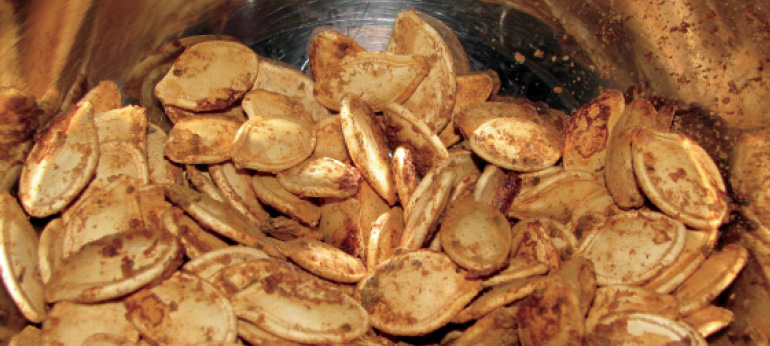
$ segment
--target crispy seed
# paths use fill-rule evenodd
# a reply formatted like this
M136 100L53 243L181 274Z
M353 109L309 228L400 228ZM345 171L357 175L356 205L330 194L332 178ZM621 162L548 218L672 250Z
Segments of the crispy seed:
M304 111L310 113L314 122L318 122L324 119L330 115L328 110L317 101L313 94L314 86L313 80L306 76L301 72L288 65L284 65L277 61L272 61L266 58L260 58L260 66L258 75L254 85L253 90L264 90L284 95L302 104Z
M136 190L138 186L129 176L121 175L101 189L97 189L80 200L68 211L64 233L62 254L65 259L75 253L88 243L105 236L114 234L129 230L140 229L145 227Z
M125 317L127 311L122 302L111 302L96 304L80 304L66 301L55 304L48 319L42 323L41 345L53 345L57 344L68 345L82 345L91 335L102 334L107 334L124 336L131 342L138 343L140 335L137 330Z
M153 124L149 124L147 130L147 163L148 173L150 177L150 182L154 184L175 184L184 185L186 182L181 167L164 158L164 152L166 148L166 141L168 141L168 135L159 127Z
M167 186L166 195L172 203L179 206L204 226L211 230L242 244L259 248L272 256L283 258L275 242L262 233L259 227L229 205L212 199L205 195L179 185Z
M679 316L678 303L673 296L659 293L636 286L620 285L612 285L598 288L594 299L585 321L586 330L587 334L592 332L601 319L613 313L628 313L639 312L656 314L671 319L675 319Z
M681 223L662 214L650 211L629 211L609 217L603 224L595 226L598 231L591 232L581 245L578 253L593 261L596 269L597 280L601 285L618 284L639 284L653 277L664 268L672 264L681 253L685 243L686 231Z
M482 283L484 287L492 287L523 279L529 278L547 273L549 269L546 264L538 261L526 258L509 258L509 262L506 268L486 279Z
M51 302L70 300L85 303L105 301L131 293L143 286L160 279L165 275L174 271L181 263L181 252L177 241L173 235L164 231L148 229L136 229L129 231L109 235L87 244L79 251L70 256L54 273L46 287L46 301Z
M201 116L207 116L229 118L240 121L242 123L247 120L246 116L242 107L236 104L220 110L201 112L192 111L170 105L165 105L163 109L167 117L175 124L183 119Z
M323 236L323 240L340 249L346 253L354 256L358 256L364 248L363 224L359 223L361 212L361 207L358 198L339 199L335 198L326 198L320 208L321 214L319 224L319 230Z
M92 106L88 102L82 107L73 107L68 113L58 116L40 133L36 136L36 142L28 156L21 174L19 185L19 196L26 213L36 217L45 217L60 211L73 201L86 186L95 172L99 158L98 136L93 121Z
M470 304L454 316L451 322L458 323L463 323L479 319L496 309L527 297L535 292L544 288L552 281L549 277L535 277L512 281L507 283L495 286L482 294Z
M349 283L354 283L359 281L366 273L366 268L364 264L361 260L348 254L329 244L317 240L303 238L285 242L282 248L285 255L301 267L323 278L338 282Z
M209 283L193 275L178 272L158 285L151 288L147 288L137 292L125 299L124 303L127 310L126 316L140 332L144 338L159 344L193 344L201 342L233 342L237 337L237 320L230 302L214 287Z
M312 154L316 144L316 136L314 127L312 123L290 116L276 116L258 115L245 122L238 132L233 141L231 154L236 167L253 169L258 171L277 172L293 167L305 160Z
M430 71L430 66L425 57L418 55L406 55L381 52L358 52L344 56L337 64L324 73L322 78L316 78L314 93L317 100L326 107L336 111L340 110L342 98L347 94L352 93L356 94L376 112L381 110L389 103L401 103L408 99Z
M342 343L350 341L366 333L370 326L369 317L364 309L350 297L313 279L308 279L309 275L301 272L280 272L270 274L266 277L234 295L231 300L235 312L239 318L246 320L271 333L289 340L305 343ZM296 314L300 310L303 314Z
M255 248L251 248L243 246L231 246L224 248L215 250L204 254L186 263L182 268L182 270L190 273L210 282L217 272L223 268L240 263L254 260L270 258L264 251Z
M22 331L12 337L8 338L4 338L4 340L8 340L8 346L40 346L42 341L42 333L40 329L32 325L27 325Z
M410 149L402 146L398 146L393 153L391 165L393 172L394 183L398 198L402 205L406 205L409 201L417 185L417 174L413 156Z
M706 306L733 282L745 265L748 260L748 251L742 246L735 244L731 244L709 257L698 269L672 293L680 303L679 313L686 314Z
M734 320L734 313L727 309L712 305L709 305L693 312L681 317L681 321L691 326L704 338L708 337L731 324Z
M222 162L231 158L231 149L233 145L233 141L242 125L242 121L234 118L210 115L183 118L176 122L170 132L164 153L171 161L188 164L213 164Z
M575 113L566 124L564 135L563 163L566 170L578 170L592 172L600 171L605 165L606 150L608 142L625 108L625 101L622 94L616 90L606 90L597 97L579 109Z
M117 109L121 106L121 96L120 91L114 81L102 81L86 93L76 104L78 107L82 107L85 102L90 102L93 107L93 112L96 114L112 110Z
M371 226L371 231L367 245L366 262L366 267L370 270L374 268L379 264L389 259L395 255L395 251L400 243L404 228L404 217L402 207L395 206L389 211L380 215Z
M610 315L601 320L596 327L593 335L587 336L586 342L590 344L600 342L607 342L611 344L624 344L633 343L637 345L660 345L671 344L704 346L708 344L697 332L687 325L659 315L644 313L619 313Z
M163 229L177 236L182 246L187 257L191 259L194 259L206 253L225 248L229 245L212 234L204 230L193 220L189 217L179 208L171 208L160 214Z
M445 171L433 179L424 179L416 189L413 198L408 205L405 211L405 228L401 241L400 248L411 250L420 248L427 241L431 238L433 230L438 223L440 217L446 207L455 177L454 173L450 171Z
M309 122L314 122L311 114L305 111L304 107L299 100L295 100L285 95L264 90L253 90L245 94L241 104L249 119L253 118L260 115L277 116L293 116Z
M141 86L147 78L148 74L158 66L173 60L181 54L186 48L201 42L212 41L235 41L236 39L230 36L222 35L196 35L173 40L154 50L140 62L139 62L129 74L126 81L123 86L123 92L127 96L139 99Z
M326 118L316 123L315 128L317 139L317 143L314 151L309 159L315 159L324 157L328 157L349 164L351 161L346 144L344 139L339 115L335 115Z
M419 12L414 12L418 17L436 31L441 37L448 47L451 54L454 65L456 75L465 75L471 72L470 61L459 39L453 30L442 21L427 14Z
M260 225L260 229L265 233L270 235L280 240L286 241L301 238L307 238L319 240L323 239L323 233L318 229L314 227L309 227L302 224L298 221L294 219L281 216L277 216L269 219L264 223Z
M118 176L123 175L130 177L135 181L141 185L149 184L150 180L149 175L149 168L145 152L134 143L125 141L108 141L100 144L100 153L99 160L94 178L89 184L88 189L103 187Z
M281 346L301 346L304 344L293 342L283 338L281 338L258 327L254 324L242 319L238 319L238 335L242 340L247 342L251 345L258 346L276 345Z
M637 128L654 127L656 112L652 104L645 100L633 100L625 109L609 139L606 152L604 174L608 189L618 205L625 209L642 206L644 200L634 175L631 146L631 138L634 130Z
M204 193L213 199L225 203L229 203L223 192L215 184L207 166L201 165L185 165L185 171L189 180L193 187L199 191ZM186 184L180 184L184 186L189 186Z
M554 223L549 219L527 219L519 222L513 227L512 232L513 236L512 240L511 253L513 258L522 258L546 264L551 271L554 271L561 266L562 260L559 250L555 245L553 239L549 234L549 230Z
M15 198L8 193L9 192L0 193L0 273L7 292L26 319L34 323L38 323L44 320L47 314L47 307L45 303L43 282L38 267L37 251L39 246L37 235Z
M258 56L246 46L240 43L227 41L209 41L196 44L187 49L177 58L168 74L156 85L155 90L156 96L165 104L196 111L206 111L222 109L232 104L253 86L260 66Z
M352 160L363 176L374 189L391 205L396 202L396 194L391 169L388 161L388 150L385 137L379 125L375 123L374 115L370 107L358 97L353 95L347 95L342 100L342 105L340 115L343 135Z
M452 345L459 346L468 346L472 345L481 346L512 346L519 345L518 329L515 318L518 308L515 306L511 307L500 307L483 317L463 332L461 336L452 343Z
M362 305L369 314L374 327L390 334L410 336L427 334L447 324L457 312L461 310L481 289L480 282L467 280L462 270L458 270L455 264L446 255L428 250L417 250L396 256L381 264L365 279L359 285L358 291L361 296Z
M55 269L63 263L63 249L65 230L65 224L62 218L55 218L49 222L40 234L38 253L38 267L43 283L47 283Z
M516 321L519 327L519 335L523 346L542 345L580 345L584 336L583 314L580 308L578 295L567 287L562 280L552 280L540 293L529 295L519 306Z
M331 158L320 158L306 161L294 167L276 174L276 178L281 185L290 192L303 197L327 197L346 198L355 194L358 190L361 176L356 168Z
M448 152L438 137L423 121L418 118L406 108L396 103L390 103L385 106L383 111L385 128L385 134L388 139L390 147L394 149L401 145L411 150L413 158L413 162L418 173L423 176L431 169L439 164L448 157Z
M24 162L34 143L30 140L25 142L14 145L10 149L6 150L7 155L0 156L0 191L12 191L17 185L23 168ZM0 148L4 147L1 144Z
M457 201L450 205L441 224L439 234L442 247L450 258L473 275L484 276L496 271L504 266L509 256L512 238L511 228L506 218L499 210L470 198L465 198Z
M542 178L534 177L538 181L537 185L533 186L526 183L526 177L522 177L522 187L508 210L508 216L520 219L529 218L549 217L561 222L568 221L573 211L579 204L572 202L584 199L588 196L604 188L601 177L591 173L579 171L571 172L561 171Z
M287 215L297 219L309 225L314 226L318 224L321 215L321 211L319 207L311 202L294 195L283 187L274 176L263 174L255 174L252 179L252 187L259 200L268 205Z
M511 171L505 171L493 164L488 164L476 183L473 192L474 199L490 206L504 213L508 211L512 203L519 191L521 184L521 180L515 172Z
M448 147L462 140L462 136L459 130L454 125L454 119L465 107L482 102L486 101L493 92L494 82L490 74L485 72L475 72L470 74L457 76L457 89L456 100L452 114L452 120L442 131L438 136L444 146Z
M330 30L324 30L318 32L311 37L308 50L309 60L313 74L316 80L323 80L327 78L344 57L356 53L363 52L366 50L358 44L355 40L341 33Z
M710 243L716 242L709 238L716 238L719 231L699 231L687 230L685 242L682 252L674 263L665 268L646 283L645 282L644 287L660 293L669 293L681 284L697 270L706 259L708 254L703 251L704 247L710 248Z
M607 189L601 189L587 196L583 199L576 203L577 205L572 212L569 222L566 225L567 229L580 241L586 236L585 232L593 227L593 225L601 223L608 217L621 211Z
M252 187L252 173L245 169L238 169L230 162L209 166L209 172L213 182L215 183L230 205L256 224L261 224L267 221L269 215L265 210L259 201Z
M438 133L449 123L455 103L456 83L456 69L451 50L440 34L428 23L417 15L414 10L400 12L396 18L387 51L398 54L411 54L425 56L431 64L430 71L414 92L403 104L408 109L419 116L433 132Z
M94 109L94 121L99 138L99 142L103 143L111 141L127 141L135 144L140 148L142 152L146 152L147 148L149 131L147 131L148 123L147 112L145 108L134 106L128 106L103 112L98 112Z
M633 135L632 146L634 172L641 188L654 204L670 216L692 227L699 229L718 228L727 216L728 211L726 187L717 166L704 150L693 141L681 135L668 134L652 130L636 130Z
M173 64L173 62L169 62L164 64L156 66L147 74L145 79L141 83L141 88L139 98L140 103L147 111L148 122L160 127L165 131L169 131L172 126L174 120L165 112L165 108L155 94L154 89L157 84L168 72Z

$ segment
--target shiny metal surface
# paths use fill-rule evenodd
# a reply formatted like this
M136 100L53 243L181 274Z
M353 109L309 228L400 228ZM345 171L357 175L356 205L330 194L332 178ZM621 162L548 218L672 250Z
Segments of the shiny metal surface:
M366 1L344 0L314 0L310 1L261 0L242 2L233 8L222 33L236 37L262 55L288 63L306 72L309 68L307 52L307 45L313 31L321 27L331 27L354 38L368 50L384 50L387 46L394 19L398 11L414 9L431 15L447 24L457 35L468 54L473 70L492 69L499 73L502 81L501 95L523 96L535 101L543 101L554 107L571 110L595 96L599 80L596 74L564 55L559 39L561 35L534 17L505 5L471 0L448 1L428 0L418 1L396 0L374 0ZM211 29L203 25L188 30L185 34L198 34L209 33Z

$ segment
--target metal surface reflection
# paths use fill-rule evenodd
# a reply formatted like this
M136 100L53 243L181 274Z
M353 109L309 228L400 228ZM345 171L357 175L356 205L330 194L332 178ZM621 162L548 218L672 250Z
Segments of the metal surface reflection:
M381 50L386 49L395 16L400 11L412 8L431 15L447 24L457 35L468 54L473 70L493 69L500 74L502 82L501 95L523 96L535 101L543 101L554 107L570 110L592 98L598 85L598 76L563 54L558 33L534 17L504 5L470 0L448 1L339 0L289 1L281 0L243 1L232 10L223 33L234 36L257 51L261 55L288 63L308 73L307 45L313 31L321 27L330 27L352 37L369 50ZM189 29L187 34L198 34L206 32L206 28Z

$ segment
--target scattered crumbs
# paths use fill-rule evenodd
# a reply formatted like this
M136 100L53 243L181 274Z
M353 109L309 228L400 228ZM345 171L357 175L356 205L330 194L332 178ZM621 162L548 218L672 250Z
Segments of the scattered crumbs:
M516 62L519 63L524 63L526 59L526 57L522 54L518 52L516 52L514 57Z

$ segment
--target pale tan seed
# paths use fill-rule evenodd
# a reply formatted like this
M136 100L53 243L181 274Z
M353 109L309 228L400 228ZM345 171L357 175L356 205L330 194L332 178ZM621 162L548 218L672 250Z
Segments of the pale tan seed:
M210 282L211 282L218 271L226 267L240 263L255 260L269 258L268 254L261 250L254 248L242 246L230 246L225 248L214 250L206 253L184 264L182 270L190 273Z
M672 293L680 303L679 313L686 314L706 306L733 282L748 261L748 249L734 243L726 246L720 251L712 255L686 280Z
M148 137L149 133L148 126L147 109L133 105L102 112L98 112L94 109L94 121L99 139L100 144L110 141L126 141L136 144L143 152L147 152Z
M45 303L43 282L38 267L38 260L37 253L39 245L38 236L15 198L7 192L2 192L0 196L0 274L8 294L26 319L34 323L39 323L47 317L48 309Z
M342 59L348 55L366 51L355 40L344 34L331 30L326 30L320 27L317 32L311 37L308 47L308 53L311 69L316 80L322 80L328 77L335 67L337 67Z
M276 174L276 178L281 185L290 192L302 197L327 197L346 198L355 194L358 190L361 177L359 172L356 168L331 158L325 157L306 161L294 167Z
M246 169L239 169L229 162L209 166L209 173L212 180L222 193L229 204L256 224L261 224L267 221L269 215L260 202L252 188L252 172Z
M321 211L318 206L307 200L294 195L283 187L274 176L263 174L255 174L252 179L252 187L259 200L285 214L301 221L306 224L313 226L317 225L321 216Z
M213 164L228 161L231 157L231 149L233 145L233 141L242 125L242 121L234 118L211 115L200 116L183 118L176 122L169 133L169 137L164 152L166 157L174 162L189 164Z
M97 334L108 334L124 336L130 341L135 342L139 341L140 336L137 330L125 317L127 311L122 302L111 302L96 304L81 304L65 301L55 304L48 319L42 323L41 345L53 345L57 344L72 345L81 345L91 336Z
M314 122L318 122L324 119L330 115L329 111L319 103L313 95L314 83L312 79L288 65L265 58L260 58L259 65L259 73L254 83L253 90L264 90L284 95L302 104L305 111L310 113Z
M246 93L241 103L243 110L250 119L259 115L282 116L293 116L309 122L315 122L311 114L306 112L300 100L293 99L285 95L260 89L256 89Z
M327 243L311 239L297 239L283 243L282 249L284 254L299 266L322 278L338 282L347 283L357 283L367 272L364 263L360 260Z
M437 166L449 156L448 152L436 134L420 119L407 108L395 103L390 103L384 106L383 115L385 134L391 148L396 148L400 145L410 149L413 157L413 162L419 175L424 176L431 169Z
M27 157L19 180L19 197L26 212L32 216L43 217L55 214L69 205L86 186L95 173L99 157L99 148L97 132L93 120L93 113L91 103L86 103L81 107L74 107L67 113L57 117L38 135L38 139Z
M566 170L578 170L592 172L600 171L604 167L607 147L610 138L625 108L625 101L622 93L616 90L605 90L597 97L576 111L565 126L564 137L563 163Z

